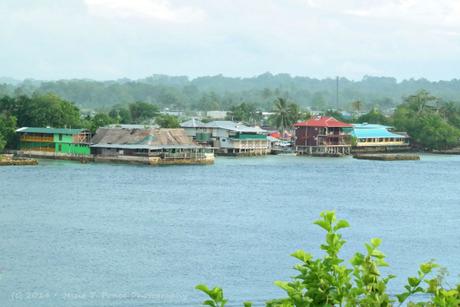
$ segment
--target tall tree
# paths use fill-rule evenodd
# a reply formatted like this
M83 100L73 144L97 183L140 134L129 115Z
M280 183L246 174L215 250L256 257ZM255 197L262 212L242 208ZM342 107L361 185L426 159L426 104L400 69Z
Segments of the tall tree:
M151 120L159 114L159 106L144 102L137 101L139 102L129 104L129 109L131 116L132 121L135 123L142 123L146 121Z
M180 122L177 116L166 114L162 114L155 118L156 125L157 124L162 128L180 128Z
M290 127L301 118L302 115L300 111L300 107L294 103L289 103L287 99L278 97L274 104L274 113L273 120L274 124L279 131L283 132Z
M397 107L393 117L394 125L398 130L407 131L412 138L412 142L424 148L431 149L447 149L460 145L460 130L452 125L444 118L440 115L437 108L432 103L438 99L432 96L426 91L422 91L406 98L404 103Z

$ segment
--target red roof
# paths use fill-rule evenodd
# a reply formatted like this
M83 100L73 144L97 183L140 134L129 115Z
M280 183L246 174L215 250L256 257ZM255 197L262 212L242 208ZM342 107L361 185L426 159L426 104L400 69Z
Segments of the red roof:
M318 116L310 119L304 122L300 122L293 125L296 127L340 127L338 128L352 127L352 125L347 123L342 122L332 117L322 116Z

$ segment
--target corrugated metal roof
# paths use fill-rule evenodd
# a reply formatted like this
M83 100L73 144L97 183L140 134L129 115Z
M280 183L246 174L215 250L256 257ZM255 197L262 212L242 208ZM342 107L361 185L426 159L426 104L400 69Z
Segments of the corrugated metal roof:
M204 127L207 125L202 122L194 118L191 119L191 120L184 122L181 125L181 127L186 128L195 128Z
M111 124L105 127L111 128L115 128L132 129L137 129L154 128L160 128L160 126L155 124L151 125L152 124L145 124L147 125L141 124Z
M406 136L399 134L394 133L387 130L392 127L382 125L372 124L354 124L353 126L352 135L357 138L407 138Z
M78 134L84 131L89 131L86 129L81 129L83 128L78 129L62 128L49 128L29 127L23 127L21 128L16 130L16 132L23 133L31 133L52 134L68 134L73 135Z
M213 121L206 124L206 127L211 128L218 128L228 130L245 133L262 133L266 132L266 131L258 127L249 127L241 123L238 123L230 121Z

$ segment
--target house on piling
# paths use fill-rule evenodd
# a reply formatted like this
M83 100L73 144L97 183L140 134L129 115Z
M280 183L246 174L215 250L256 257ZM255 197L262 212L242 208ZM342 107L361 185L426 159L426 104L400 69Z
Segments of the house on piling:
M392 131L392 127L383 125L362 123L363 124L353 124L353 128L351 134L355 139L356 143L352 150L355 152L379 152L402 151L409 149L410 145L410 139L406 132L396 132Z
M91 151L96 162L118 162L139 163L153 165L176 164L212 164L214 161L214 155L210 149L197 144L186 134L184 129L133 128L111 127L98 128L91 142Z
M184 123L180 126L186 129L188 135L192 137L201 144L206 144L214 149L216 154L238 156L252 156L269 154L271 149L271 143L267 136L267 131L257 127L250 127L243 124L230 121L213 121L206 124L193 120Z
M316 116L306 121L297 123L294 125L295 129L295 152L300 155L325 156L338 156L349 155L351 152L351 138L348 132L352 127L352 125L347 123L342 122L332 117L322 116Z
M15 131L19 134L19 154L25 154L38 157L85 157L90 156L90 145L91 134L89 130L85 129L51 128L23 127Z

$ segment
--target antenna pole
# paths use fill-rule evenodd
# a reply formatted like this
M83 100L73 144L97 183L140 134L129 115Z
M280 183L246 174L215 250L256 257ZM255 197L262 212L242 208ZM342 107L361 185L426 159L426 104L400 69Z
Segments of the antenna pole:
M339 76L337 76L336 79L336 107L338 111L339 109Z

